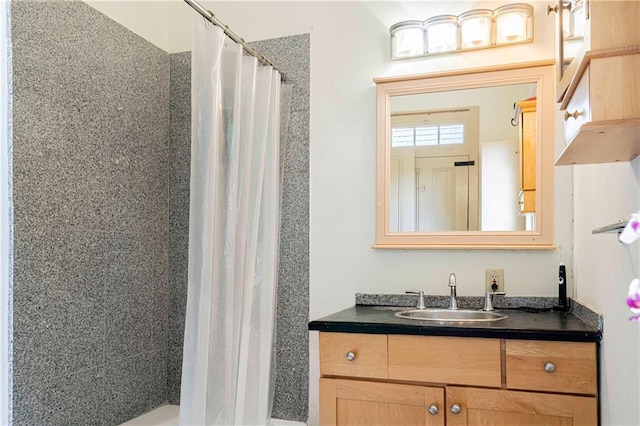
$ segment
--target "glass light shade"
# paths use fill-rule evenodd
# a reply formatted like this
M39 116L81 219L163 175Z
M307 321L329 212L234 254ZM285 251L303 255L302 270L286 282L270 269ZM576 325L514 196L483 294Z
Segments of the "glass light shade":
M496 44L506 44L529 40L532 38L532 15L533 9L530 5L522 3L517 3L504 6L499 8L494 11L494 18L496 22Z
M579 38L584 37L585 25L585 12L583 0L579 0L574 3L570 13L571 27L571 34L573 38Z
M571 7L571 3L566 1L562 1L563 6L562 13L562 31L563 39L568 39L572 38L572 32L571 13L570 11Z
M422 21L404 21L396 24L390 28L392 47L392 58L403 58L421 55L423 55L425 51L424 46L424 29Z
M427 53L434 53L452 51L458 49L458 28L457 17L452 15L443 15L431 18L425 21L425 27L427 39Z
M459 16L458 20L460 28L461 38L461 47L462 49L486 46L491 45L492 21L492 11L485 9L480 9L467 12Z

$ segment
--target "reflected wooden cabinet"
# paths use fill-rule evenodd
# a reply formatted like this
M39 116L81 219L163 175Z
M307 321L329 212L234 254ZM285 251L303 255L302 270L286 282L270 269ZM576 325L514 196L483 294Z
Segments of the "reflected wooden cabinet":
M535 341L503 339L433 336L383 335L320 332L320 425L362 426L395 425L403 426L480 425L596 425L598 421L596 343Z
M640 86L637 71L640 67L640 32L637 27L637 20L640 15L640 1L623 1L581 0L585 7L584 36L582 44L571 62L561 57L558 62L560 66L558 89L560 108L564 113L564 131L566 147L556 162L557 165L585 164L630 161L640 154ZM561 41L563 36L562 19L557 19L557 38ZM570 13L574 0L561 9L561 13ZM562 55L562 48L560 43L558 50Z
M536 98L515 103L521 110L520 116L519 133L519 176L520 198L520 213L535 213L536 183L536 125L537 121L536 106Z

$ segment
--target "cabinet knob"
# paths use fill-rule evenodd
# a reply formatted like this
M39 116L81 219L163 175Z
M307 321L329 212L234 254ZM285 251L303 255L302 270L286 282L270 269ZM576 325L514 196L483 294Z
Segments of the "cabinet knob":
M556 370L556 366L555 364L551 362L547 362L544 368L546 372L551 373L555 372Z
M457 404L453 404L450 409L452 413L457 415L458 414L461 412L461 407Z
M564 112L564 120L566 121L570 118L572 118L577 119L581 114L582 116L582 112L576 110L572 113L571 113L567 111Z
M432 415L434 415L438 414L439 410L437 406L435 405L431 405L430 407L429 405L428 412Z
M356 354L354 352L350 351L346 353L346 359L349 361L354 361L356 357Z
M553 6L547 5L546 12L547 15L551 14L553 11L553 13L557 13L558 11L558 6L556 3L556 5L552 7Z

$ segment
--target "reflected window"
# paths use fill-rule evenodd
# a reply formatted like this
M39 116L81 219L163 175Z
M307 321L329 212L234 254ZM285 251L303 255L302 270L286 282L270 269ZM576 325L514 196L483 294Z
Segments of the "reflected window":
M428 125L409 127L396 127L392 128L391 143L393 147L426 146L451 145L456 144L464 144L465 127L464 123L453 123L455 124Z

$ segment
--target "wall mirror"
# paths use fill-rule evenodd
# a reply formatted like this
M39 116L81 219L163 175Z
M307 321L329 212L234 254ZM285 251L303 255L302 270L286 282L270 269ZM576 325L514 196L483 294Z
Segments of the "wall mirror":
M553 156L554 152L554 61L537 62L408 77L374 78L377 85L377 181L376 248L498 248L552 249Z

